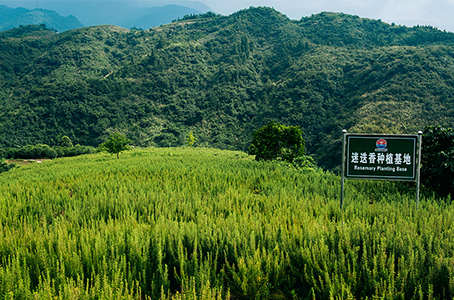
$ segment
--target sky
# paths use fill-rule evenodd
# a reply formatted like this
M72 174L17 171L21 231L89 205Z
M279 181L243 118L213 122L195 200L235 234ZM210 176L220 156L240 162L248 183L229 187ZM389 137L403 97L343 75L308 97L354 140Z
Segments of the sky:
M440 29L454 32L454 0L223 0L198 0L212 8L215 12L226 15L251 6L266 6L273 7L280 12L292 19L297 19L324 11L335 12L341 12L366 18L376 19L380 19L385 22L409 26L420 25L430 25Z

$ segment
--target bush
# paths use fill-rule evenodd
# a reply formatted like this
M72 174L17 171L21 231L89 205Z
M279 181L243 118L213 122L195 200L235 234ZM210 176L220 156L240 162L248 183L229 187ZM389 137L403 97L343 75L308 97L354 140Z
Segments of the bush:
M61 147L65 147L69 148L73 147L73 144L71 140L68 136L62 136L60 139L60 145Z
M16 158L16 154L18 150L19 149L13 148L11 148L7 147L9 148L4 148L2 151L2 157L8 159L12 158Z
M446 128L439 126L427 126L424 131L422 144L421 179L422 184L439 194L440 196L445 197L449 195L453 198L454 196L454 129L450 128Z
M58 155L56 151L47 145L45 144L38 144L36 145L28 145L20 148L15 151L10 150L9 153L10 158L33 159L47 158L50 159L56 158Z
M6 172L15 167L15 164L9 164L2 160L0 160L0 173Z
M194 136L193 131L190 131L187 137L187 141L188 147L192 147L196 141L198 139Z
M38 153L40 154L39 157L35 157L38 158L42 158L53 159L57 157L58 155L56 151L47 145L43 145L39 144L36 146L39 150Z
M82 146L78 144L77 145L69 147L64 147L60 146L54 147L54 148L58 155L58 157L63 157L76 156L86 154L91 154L95 152L95 148L88 146Z
M256 160L274 160L278 159L293 163L294 159L299 157L303 157L305 153L305 143L302 137L302 130L297 126L288 126L282 125L273 121L269 121L268 124L254 131L253 135L253 139L249 148L249 154L256 156Z
M82 146L79 144L76 145L70 148L69 154L66 156L75 156L87 154L91 154L95 152L95 150L93 147L87 146Z
M2 150L0 154L5 158L32 159L53 159L59 157L75 156L85 154L91 154L95 152L94 148L89 146L83 146L79 145L68 147L57 146L53 148L47 145L43 144L39 144L35 145L30 145L24 146L20 148L6 148Z

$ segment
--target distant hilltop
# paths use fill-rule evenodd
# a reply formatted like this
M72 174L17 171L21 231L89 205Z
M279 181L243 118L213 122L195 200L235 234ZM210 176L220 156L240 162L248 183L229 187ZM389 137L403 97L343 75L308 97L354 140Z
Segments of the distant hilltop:
M39 24L44 24L49 28L54 28L60 31L95 25L115 25L129 29L133 27L147 29L169 23L186 15L205 13L212 10L201 2L187 1L175 1L168 5L163 1L104 1L100 0L96 1L86 1L82 0L66 1L8 1L0 1L0 31L11 29L20 25Z
M43 9L35 9L31 10L24 8L11 8L4 5L0 5L0 32L24 25L32 25L45 24L49 28L53 28L59 31L63 31L83 27L82 23L75 17L71 15L64 17L54 11Z

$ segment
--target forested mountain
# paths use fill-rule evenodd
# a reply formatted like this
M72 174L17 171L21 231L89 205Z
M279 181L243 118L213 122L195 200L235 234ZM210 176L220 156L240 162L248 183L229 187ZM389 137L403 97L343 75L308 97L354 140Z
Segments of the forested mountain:
M286 125L299 125L303 129L308 153L313 155L319 165L331 169L339 164L341 130L361 132L415 133L426 125L454 125L454 34L429 27L405 27L338 13L322 13L294 21L270 8L259 7L240 11L229 16L210 14L187 16L182 20L148 30L129 30L113 26L88 27L56 34L37 28L34 34L5 35L0 41L0 146L8 147L39 143L54 145L62 135L67 135L76 143L97 146L109 132L121 131L138 146L183 146L189 130L193 131L199 146L247 150L253 130L273 119Z
M178 5L166 5L161 7L154 7L142 8L125 15L121 18L120 18L115 22L110 24L115 24L125 28L138 28L147 29L169 23L176 19L181 18L186 15L200 14L201 12L197 10L187 7Z
M71 15L64 17L52 10L38 9L31 10L19 7L20 8L11 8L4 5L0 5L0 31L8 30L23 25L36 24L34 25L45 24L49 28L53 28L59 31L63 31L82 27L83 26L76 17Z

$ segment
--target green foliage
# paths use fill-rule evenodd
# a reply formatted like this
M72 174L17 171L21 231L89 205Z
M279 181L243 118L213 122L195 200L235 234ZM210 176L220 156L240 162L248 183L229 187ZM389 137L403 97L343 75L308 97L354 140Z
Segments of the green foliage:
M52 159L58 157L64 157L81 155L94 153L94 148L89 146L83 146L79 145L68 147L58 146L54 147L50 147L44 144L39 144L35 145L28 145L18 148L9 148L1 149L0 153L6 158L31 159Z
M95 151L94 147L88 146L82 146L78 144L76 145L71 147L67 147L57 146L52 148L57 152L58 157L66 157L75 156L94 153Z
M391 133L414 133L429 125L451 126L454 122L453 100L454 96L454 34L429 27L408 27L391 25L384 22L335 13L320 13L295 22L271 8L258 7L239 11L229 16L209 14L188 16L183 20L148 30L129 30L113 26L98 26L57 33L38 30L16 35L4 32L4 38L0 38L0 147L19 147L38 144L59 145L61 136L68 136L74 144L98 146L110 132L123 132L138 147L171 147L187 145L186 133L192 130L197 139L197 146L247 151L250 145L252 132L270 120L303 129L306 150L323 169L339 169L342 129L352 132Z
M15 167L15 164L9 164L2 159L4 158L0 159L0 173L9 171L11 169Z
M192 147L196 141L198 139L194 136L193 131L190 131L187 137L187 143L189 147Z
M296 158L304 156L305 152L305 143L302 136L303 132L298 126L287 126L279 124L274 121L269 121L266 125L254 131L252 141L249 150L249 154L255 155L256 160L283 160L292 163Z
M209 11L208 12L200 14L187 14L182 17L184 18L179 18L172 21L173 22L189 20L198 19L217 18L221 17L222 15L214 13L215 12Z
M49 36L53 35L53 34L52 30L47 28L45 24L40 24L42 25L20 25L19 27L8 30L1 32L3 38L17 38L29 36Z
M454 264L451 247L454 243L454 204L437 202L435 198L422 197L417 210L413 190L397 182L369 181L349 181L345 190L345 205L343 211L339 207L340 178L329 172L318 171L306 173L271 162L256 161L245 153L203 148L157 148L128 151L121 160L111 160L102 153L56 160L15 168L0 175L0 298L51 299L310 299L453 299Z
M444 197L449 195L454 199L454 129L437 126L430 126L425 128L423 136L422 149L422 157L421 180L424 185Z
M11 157L25 159L29 158L30 159L34 159L45 158L52 159L57 157L58 156L56 151L47 145L43 144L39 144L35 145L28 145L20 148L15 151L15 153L12 157L9 153L8 156Z
M319 169L315 161L311 156L304 155L293 159L292 163L286 162L283 163L287 165L295 168L298 170L305 171L315 171Z
M301 18L299 25L303 27L314 43L324 45L334 45L342 47L346 46L355 47L378 47L394 45L404 45L411 46L432 44L437 43L454 42L454 33L439 30L431 26L416 26L412 28L404 26L392 24L388 24L379 20L370 19L341 13L323 12L316 15Z
M131 148L129 145L131 141L130 139L126 138L126 136L119 133L115 133L110 135L108 140L100 145L99 149L102 151L106 151L111 154L116 154L118 159L119 158L119 154L124 151L128 150Z
M68 136L62 136L60 139L60 143L58 144L62 147L66 147L68 148L73 147L73 144L71 140Z

